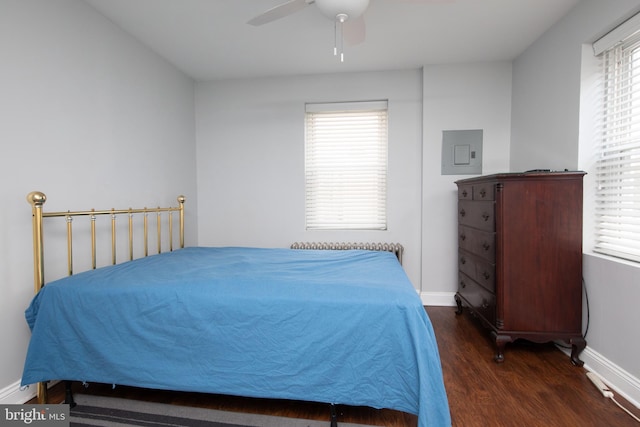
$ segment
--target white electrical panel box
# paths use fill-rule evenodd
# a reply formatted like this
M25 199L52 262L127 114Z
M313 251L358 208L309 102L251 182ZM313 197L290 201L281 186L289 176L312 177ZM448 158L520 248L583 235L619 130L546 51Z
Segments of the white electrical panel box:
M483 130L447 130L443 131L442 150L442 175L473 174L482 174L482 152Z

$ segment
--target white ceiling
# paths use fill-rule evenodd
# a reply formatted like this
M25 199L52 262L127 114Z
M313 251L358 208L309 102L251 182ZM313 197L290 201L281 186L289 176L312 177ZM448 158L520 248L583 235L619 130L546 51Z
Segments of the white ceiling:
M345 46L345 60L342 64L333 54L334 38L334 24L313 5L279 20L257 27L246 24L249 19L287 0L84 0L119 26L193 78L200 81L249 77L418 68L430 64L513 60L580 0L372 0L364 16L366 23L366 41L354 46Z

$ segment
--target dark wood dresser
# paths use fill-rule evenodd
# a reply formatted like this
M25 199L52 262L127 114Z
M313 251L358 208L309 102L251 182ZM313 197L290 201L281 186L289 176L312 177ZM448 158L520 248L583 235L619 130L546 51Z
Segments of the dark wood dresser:
M587 346L582 334L582 218L583 172L534 172L497 174L455 181L458 187L458 259L459 271L458 290L455 296L459 315L465 306L489 328L497 346L495 360L502 363L506 344L520 338L539 343L561 340L572 346L571 360L575 365L583 366L578 354Z

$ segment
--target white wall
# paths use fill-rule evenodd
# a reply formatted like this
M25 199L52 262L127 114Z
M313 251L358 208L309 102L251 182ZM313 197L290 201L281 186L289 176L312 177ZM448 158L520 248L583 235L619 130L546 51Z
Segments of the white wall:
M405 247L404 267L414 286L421 291L425 303L452 304L457 282L456 261L456 198L454 181L460 177L440 174L442 130L463 129L484 129L484 173L502 172L508 167L511 71L510 62L427 67L423 70L258 79L199 84L197 93L198 186L200 245L286 246L296 241L374 241L401 242ZM389 99L389 134L388 231L304 231L304 102L365 100Z
M589 44L639 8L637 0L582 0L570 13L553 27L514 62L511 161L510 169L515 171L533 168L568 169L582 169L589 173L585 178L584 279L589 298L590 322L587 338L588 346L582 357L587 367L602 374L611 385L632 401L640 402L640 342L636 339L640 315L635 303L640 299L640 269L637 265L595 255L592 250L593 175L593 122L590 86L593 82L593 60Z
M424 128L422 194L422 297L425 304L434 305L454 305L453 295L457 289L457 218L457 193L456 180L470 177L475 175L441 175L442 130L483 129L483 175L502 172L508 170L510 131L511 92L511 64L507 62L429 66L424 68L424 89L423 93L424 111L423 118Z
M197 86L197 123L199 244L204 245L240 245L270 247L286 247L297 241L401 242L406 248L405 269L416 287L420 286L420 193L422 112L421 74L419 70L391 72L285 77L203 83ZM304 219L304 106L306 102L329 102L366 100L389 99L388 231L306 231Z
M24 311L33 295L33 277L31 223L31 209L26 200L27 193L34 190L44 191L48 197L44 210L124 208L176 204L176 195L187 195L187 244L195 244L197 232L195 220L196 205L194 83L99 15L81 0L0 0L0 195L0 343L0 403L22 403L35 391L19 391L18 386L30 333L24 319Z

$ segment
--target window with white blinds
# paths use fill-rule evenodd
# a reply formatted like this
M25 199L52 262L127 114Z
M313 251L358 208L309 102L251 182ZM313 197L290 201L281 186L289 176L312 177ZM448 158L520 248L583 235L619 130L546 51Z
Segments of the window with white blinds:
M319 104L307 104L305 118L305 212L307 229L330 229L383 230L387 229L386 210L388 126L387 121L387 101Z
M609 46L602 47L602 41L593 45L597 53L601 52L603 85L602 90L602 118L598 157L596 168L596 228L595 251L624 259L640 262L640 25L631 28L628 23L622 39L620 35L608 42Z

